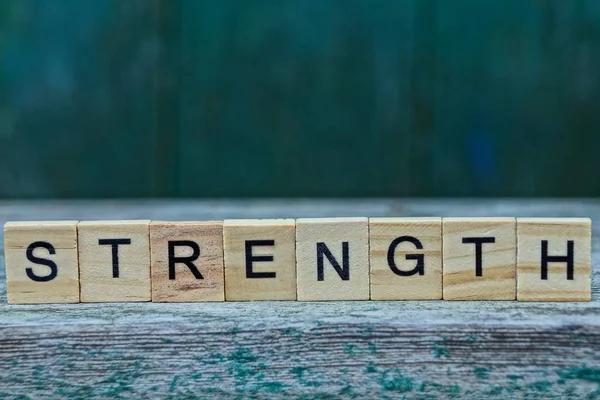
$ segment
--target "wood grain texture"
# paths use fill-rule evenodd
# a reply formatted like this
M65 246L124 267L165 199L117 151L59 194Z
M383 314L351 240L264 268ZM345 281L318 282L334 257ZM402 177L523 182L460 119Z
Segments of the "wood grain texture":
M442 221L440 217L428 218L369 218L370 274L371 300L427 300L442 299ZM409 272L419 268L419 260L409 258L419 255L422 259L423 276L418 273L408 276L399 275L393 271L389 264L388 255L391 246L396 239L407 236L416 239L421 249L417 249L415 244L404 241L396 245L393 249L393 266L400 271Z
M151 266L152 302L188 302L211 301L224 301L223 225L223 221L189 222L169 222L151 221L150 226ZM173 265L173 279L170 279L170 266L169 259L171 245L174 259L190 259L191 267L182 262L178 262ZM197 254L194 254L194 247L194 243L197 247Z
M458 218L443 218L443 299L448 300L516 300L516 219L511 217L483 218L474 218L458 217ZM480 245L480 255L481 271L477 272L477 249ZM473 243L473 239L477 240L485 239L492 242L479 244Z
M517 295L519 301L591 301L591 220L587 218L557 219L547 218L518 218L517 223L518 253L517 268ZM568 255L568 241L572 241L573 279L569 280L567 274L567 262L551 262L547 264L546 279L542 279L542 240L547 242L547 255L551 257Z
M369 300L369 259L368 236L368 218L356 217L354 218L304 218L296 220L296 253L298 301L349 300ZM319 276L319 263L320 261L323 275Z
M4 227L7 289L8 303L18 304L55 303L79 303L79 275L77 245L77 221L32 221L30 222L7 222ZM28 246L36 242L42 242L52 247L37 247L31 252L32 256L52 261L55 266L43 265L29 261L27 255ZM51 279L46 281L33 281L26 273L29 268L34 276Z
M592 302L534 303L484 301L316 302L267 302L170 304L160 303L133 303L50 305L6 305L4 268L0 265L0 398L226 398L410 398L421 399L456 398L596 399L600 394L600 270L598 241L593 242ZM172 220L219 220L229 218L269 218L327 216L415 217L432 215L455 216L592 217L595 223L600 221L600 200L410 200L291 200L0 202L0 221L31 219L80 219L102 218ZM600 234L598 222L593 227L595 238Z
M78 223L78 243L80 274L80 302L132 302L151 301L150 259L149 236L149 220L121 220L117 221L87 221ZM129 244L116 245L119 265L116 272L114 266L115 246L108 244L99 244L103 240L116 240L129 240Z
M249 220L225 220L223 232L224 238L225 273L225 289L226 301L277 300L296 300L295 226L295 219L251 219ZM251 262L252 272L252 277L248 277L246 245L252 245L248 250L250 257L267 258L271 260L256 260Z

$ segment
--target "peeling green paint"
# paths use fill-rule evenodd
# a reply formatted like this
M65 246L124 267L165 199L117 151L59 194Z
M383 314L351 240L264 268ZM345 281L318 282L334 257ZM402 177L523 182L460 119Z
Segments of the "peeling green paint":
M378 348L377 343L373 341L369 341L368 344L369 351L373 354L377 352Z
M587 398L591 400L592 399L599 399L600 397L600 387L599 389L592 391L594 392L589 393Z
M296 342L300 342L302 338L302 332L294 328L286 328L282 330L282 333L285 335L291 336Z
M419 392L427 392L442 393L446 394L451 398L457 397L460 393L460 389L458 385L444 385L433 382L422 382L419 388Z
M257 361L258 360L258 356L254 354L253 354L251 350L247 348L239 348L230 354L230 359L236 362L244 363Z
M565 398L574 398L576 397L575 394L576 393L575 388L571 387L568 387L564 392Z
M141 376L141 372L139 368L139 364L133 366L137 367L133 369L119 368L120 367L115 368L113 374L104 380L102 383L106 383L110 384L107 390L103 392L104 395L112 397L120 397L123 393L132 392L134 391L132 386L137 379Z
M347 385L339 391L339 395L342 396L351 396L353 397L358 395L358 394L351 385Z
M173 339L169 338L162 338L160 339L161 343L167 343L165 344L172 343L175 341Z
M308 370L308 368L304 367L295 367L290 369L290 373L291 373L297 377L297 379L301 379L304 373L304 372Z
M473 370L473 374L479 379L488 379L490 370L489 368L481 367L475 367Z
M351 355L355 355L355 351L356 345L352 344L346 344L345 343L344 348L345 353Z
M32 374L33 379L35 386L37 390L43 390L46 388L46 384L44 376L45 374L43 370L44 370L44 368L40 366L34 366L33 368L34 370Z
M379 382L382 389L386 391L393 391L403 393L407 392L412 391L414 384L413 378L405 377L399 369L396 369L384 371L380 376Z
M282 333L286 335L299 335L300 333L297 329L293 328L286 328L282 330Z
M367 325L360 327L359 331L361 335L371 335L372 333L375 329L372 325Z
M508 384L504 389L510 394L523 391L522 390L522 386L511 381Z
M565 368L557 370L557 374L563 379L573 379L587 381L596 383L600 385L600 369L590 368L586 366L581 366L583 367Z
M191 375L192 379L197 380L201 379L203 375L201 372L197 372Z
M305 394L298 397L299 400L333 400L338 398L338 396L335 396L330 393L324 392L317 392L315 393Z
M196 356L192 358L197 362L201 364L208 365L213 365L218 364L224 361L225 357L219 353L212 353L207 356L209 357Z
M177 386L177 381L179 380L179 376L177 375L175 375L172 380L169 387L169 392L174 392Z
M238 385L239 383L246 384L249 378L253 378L257 380L263 379L264 373L258 368L242 364L233 363L227 367L227 371L238 380Z
M323 383L318 381L312 381L305 379L304 375L305 373L310 371L310 369L306 367L295 367L289 370L291 371L289 372L296 376L298 383L304 386L313 387L318 387L323 385Z
M433 343L432 348L433 355L437 358L448 357L450 356L450 351L445 345L446 339L445 337L442 341L436 342Z
M499 386L493 386L488 393L489 395L496 396L502 393L503 392L503 388Z
M46 365L32 364L24 372L11 375L12 384L29 388L18 393L0 393L0 399L30 398L19 394L50 398L128 398L143 393L151 397L178 399L191 399L214 391L223 397L236 398L294 397L300 393L311 393L307 398L332 398L372 397L393 399L410 398L428 399L462 397L467 398L514 398L539 399L544 398L561 399L565 398L600 399L600 369L586 365L563 368L526 367L510 369L502 367L473 367L466 370L465 382L460 385L446 385L422 379L431 375L431 365L408 368L391 368L385 363L378 365L380 359L369 355L366 338L358 338L356 343L337 345L337 352L344 350L347 354L364 355L367 359L356 359L356 364L338 365L335 369L338 379L333 383L322 378L325 369L318 367L270 368L266 350L257 350L249 346L246 341L231 341L236 347L229 347L226 353L206 353L211 346L196 353L194 359L186 358L187 363L171 367L180 375L168 374L159 381L147 380L146 371L154 365L151 359L134 361L109 360L108 351L94 350L97 358L90 360L94 364L100 362L106 367L106 372L92 384L82 384ZM453 364L439 361L441 374L453 371ZM445 338L435 343L443 347L441 357L448 357L444 352L449 342ZM53 365L60 369L70 364L59 358ZM291 365L301 365L301 359L291 356ZM452 342L461 344L468 351L464 335L460 341ZM80 348L80 354L84 359L89 352ZM81 368L80 361L68 369ZM499 373L513 370L514 374Z
M544 380L540 380L529 384L526 387L535 391L537 391L545 393L549 392L553 384L552 382Z
M379 370L375 367L376 366L370 365L366 367L365 366L364 372L367 373L375 373Z
M263 382L260 384L260 388L263 388L266 392L271 393L277 393L282 391L287 385L284 384L280 382Z

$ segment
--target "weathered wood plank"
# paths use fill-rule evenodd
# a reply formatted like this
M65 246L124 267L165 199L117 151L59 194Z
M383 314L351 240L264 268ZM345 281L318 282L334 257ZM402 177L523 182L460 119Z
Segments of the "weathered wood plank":
M263 398L290 397L397 397L405 395L415 398L482 397L575 398L600 396L600 273L597 244L594 240L594 271L592 303L446 302L441 301L304 303L290 302L163 304L98 304L6 306L4 267L0 268L0 398L15 398L20 395L41 398L170 397L250 397ZM305 201L141 202L36 202L0 203L0 221L27 219L57 219L140 218L185 220L264 217L449 215L456 216L588 216L600 223L600 201L371 201Z

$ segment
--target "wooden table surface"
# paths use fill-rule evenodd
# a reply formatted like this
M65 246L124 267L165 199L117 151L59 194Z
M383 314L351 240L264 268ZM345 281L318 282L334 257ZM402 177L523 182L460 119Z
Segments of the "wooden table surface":
M598 265L598 240L593 240L593 301L588 303L451 302L440 301L356 302L307 303L283 302L167 304L144 303L7 306L4 269L0 266L0 398L155 398L238 398L301 398L449 398L454 397L485 398L600 398L600 269ZM600 200L271 200L257 201L150 201L0 202L0 223L11 220L62 219L114 219L197 220L234 218L335 216L588 216L594 219L594 238L598 237L600 222Z

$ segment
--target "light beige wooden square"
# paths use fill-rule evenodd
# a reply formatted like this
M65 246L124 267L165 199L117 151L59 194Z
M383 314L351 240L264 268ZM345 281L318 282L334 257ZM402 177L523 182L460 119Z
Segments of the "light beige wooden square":
M152 302L189 302L224 301L223 229L223 221L193 222L163 222L153 221L150 225L152 296ZM169 245L170 241L175 262L179 258L191 263L191 267L180 261L173 264L173 279L170 279ZM196 249L198 255L193 256Z
M78 228L81 302L135 302L151 300L149 229L150 220L140 221L99 221L79 222ZM99 239L129 239L131 244L118 246L119 274L118 278L113 277L113 255L111 245L99 245Z
M6 278L7 282L7 299L10 304L74 303L79 302L79 276L77 250L77 221L33 221L29 222L7 222L4 227ZM31 256L37 258L52 261L55 265L40 264L29 260L27 256L28 247L37 242L46 242L46 247L36 246L32 247ZM30 278L27 273L28 268L32 276L42 279L49 279L44 281L36 281Z
M587 218L518 218L517 223L518 249L517 276L517 295L519 301L591 301L591 220ZM568 241L573 241L573 280L567 280L567 262L548 262L547 267L547 280L542 280L542 241L547 241L547 254L552 257L557 256L567 256Z
M225 220L223 227L225 270L225 295L227 301L278 300L296 300L295 230L295 219L249 219L247 220ZM251 277L247 272L247 254L246 245L247 241L250 246L248 250L248 256L253 257L272 257L272 261L256 261L248 258L248 263L251 267ZM272 244L257 244L257 241L272 241ZM265 274L275 275L270 278Z
M369 218L371 300L429 300L442 299L442 221L440 217L422 218ZM406 273L417 272L409 276L402 275L394 270ZM402 237L409 237L411 241L405 240L394 242ZM423 275L419 273L419 266L421 262ZM416 255L423 260L410 259ZM390 255L392 262L390 266Z
M305 301L350 300L369 300L369 263L368 218L305 218L296 220L296 255L298 300ZM344 274L345 280L336 270L327 256L323 255L323 280L319 280L317 250L318 243L322 243L321 248L326 247ZM344 260L343 255L345 245L348 249L347 268L344 268Z
M443 218L443 299L448 300L516 300L516 218ZM495 242L482 244L482 276L476 276L476 244L463 243L463 238L484 238L494 238Z

